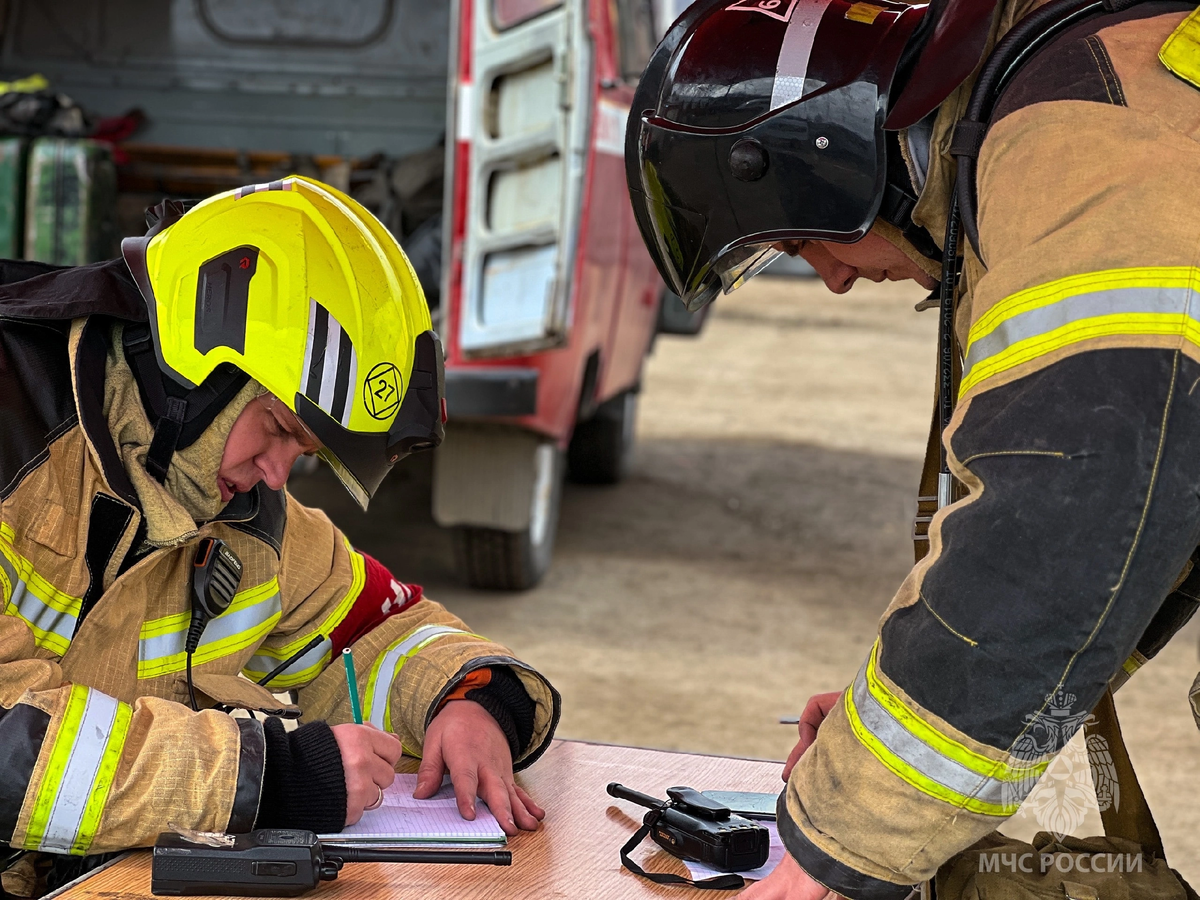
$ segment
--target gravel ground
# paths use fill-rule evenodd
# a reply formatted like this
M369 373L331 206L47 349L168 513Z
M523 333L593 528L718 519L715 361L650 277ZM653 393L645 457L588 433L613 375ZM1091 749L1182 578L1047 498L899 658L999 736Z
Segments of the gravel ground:
M922 294L904 286L860 284L848 295L834 298L814 281L762 278L719 304L699 339L661 337L646 370L631 474L618 487L566 487L554 567L540 588L516 596L470 591L455 578L448 539L430 520L428 460L410 459L386 483L369 516L358 513L325 470L292 486L301 499L326 508L358 544L459 614L475 629L509 644L553 679L565 698L559 735L646 746L782 759L796 738L794 728L777 724L780 715L797 714L810 694L849 684L874 637L877 620L911 564L910 521L931 408L936 330L935 313L912 312ZM1161 826L1171 864L1200 885L1200 805L1193 800L1200 777L1200 738L1187 708L1186 691L1196 673L1198 627L1189 627L1118 696L1133 760ZM1032 816L1023 816L1006 829L1026 836L1037 829ZM1078 833L1099 833L1099 816L1092 809Z

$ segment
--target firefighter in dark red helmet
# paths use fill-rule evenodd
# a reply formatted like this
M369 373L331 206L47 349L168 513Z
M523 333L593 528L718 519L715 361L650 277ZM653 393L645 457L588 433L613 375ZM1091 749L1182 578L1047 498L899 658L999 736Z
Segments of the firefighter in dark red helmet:
M900 900L953 856L995 830L1008 818L1089 713L1160 649L1197 608L1200 568L1193 574L1200 522L1200 144L1200 16L1193 3L1007 0L911 5L883 0L699 0L671 29L645 71L629 120L626 155L630 192L643 237L665 281L693 309L737 288L781 252L800 253L839 294L860 278L914 280L941 291L945 320L945 411L923 483L932 516L916 564L882 619L877 640L850 687L809 701L777 812L789 858L745 897L815 899L831 891L859 900ZM1200 723L1200 679L1190 699Z

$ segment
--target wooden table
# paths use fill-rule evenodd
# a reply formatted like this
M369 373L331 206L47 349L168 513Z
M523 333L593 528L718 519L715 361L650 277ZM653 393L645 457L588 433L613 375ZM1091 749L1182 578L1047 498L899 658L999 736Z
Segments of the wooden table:
M712 892L680 886L659 886L633 875L621 866L618 851L640 823L644 809L608 796L604 788L612 780L661 798L667 786L686 785L702 790L782 791L781 763L556 740L543 758L517 779L547 811L546 821L538 832L520 834L508 842L514 858L512 867L359 864L347 867L336 881L322 884L311 896L320 900L404 900L408 898L459 900L571 898L575 900L623 900L627 898L693 898L717 896ZM61 900L134 900L150 897L150 853L139 851L60 894ZM648 841L633 856L649 870L687 874L682 864Z

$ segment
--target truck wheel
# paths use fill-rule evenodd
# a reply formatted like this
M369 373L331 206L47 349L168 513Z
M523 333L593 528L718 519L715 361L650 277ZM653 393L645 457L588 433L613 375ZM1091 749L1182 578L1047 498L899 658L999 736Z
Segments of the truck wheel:
M599 406L592 418L577 424L568 449L568 469L571 479L578 483L603 484L615 484L625 476L633 444L638 394L632 390L617 395Z
M538 584L550 566L559 519L563 477L563 453L552 443L544 443L537 449L537 464L529 527L521 531L509 531L487 527L461 526L454 529L456 560L469 585L476 588L495 590L527 590Z

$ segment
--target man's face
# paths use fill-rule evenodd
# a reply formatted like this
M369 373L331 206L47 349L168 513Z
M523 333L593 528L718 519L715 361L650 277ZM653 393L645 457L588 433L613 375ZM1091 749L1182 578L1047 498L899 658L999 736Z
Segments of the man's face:
M274 491L283 487L293 464L300 455L320 450L320 445L292 411L271 394L265 394L249 403L237 418L225 446L218 474L218 484L222 501L227 503L237 493L249 492L261 481Z
M874 232L868 232L864 238L852 244L817 241L789 241L775 245L790 255L799 255L810 264L832 292L838 294L846 293L860 277L875 282L913 280L932 291L938 283L895 246Z

